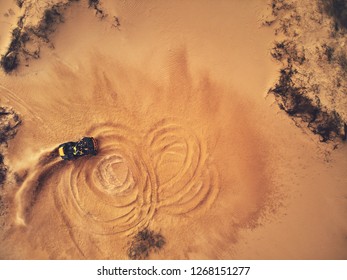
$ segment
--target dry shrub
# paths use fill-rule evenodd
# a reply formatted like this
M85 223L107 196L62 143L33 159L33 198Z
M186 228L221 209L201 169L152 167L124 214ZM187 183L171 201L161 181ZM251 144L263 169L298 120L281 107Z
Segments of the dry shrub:
M164 246L166 242L163 236L159 233L155 233L155 232L148 229L145 229L137 233L130 245L129 249L128 250L128 258L136 260L141 259L145 259L149 256L150 252L154 250L155 251L160 249Z
M346 126L339 114L335 111L329 111L324 107L322 107L318 98L314 101L307 97L307 90L305 87L299 86L293 81L293 77L297 74L297 72L290 63L289 65L282 69L281 68L279 81L275 85L275 86L268 91L275 95L281 109L285 111L288 115L294 118L298 118L305 122L310 130L315 134L320 135L320 142L325 142L339 138L346 141Z
M20 28L16 27L12 32L12 35L11 42L7 51L1 58L0 63L1 66L6 73L10 73L11 72L18 67L19 63L19 59L18 56L21 49L29 39L29 37L27 33L26 32L22 32Z
M11 109L3 107L0 107L0 148L2 144L3 145L6 145L8 140L12 139L16 134L21 121L18 115ZM2 154L0 154L0 185L1 187L6 179L7 168L5 164L4 163L4 158Z
M63 22L64 20L63 14L67 7L73 2L77 2L80 0L70 0L66 3L58 3L53 5L49 7L43 12L42 17L38 24L35 26L24 26L25 19L27 15L22 15L19 19L17 23L17 27L12 31L12 35L11 42L5 54L1 56L0 65L6 73L10 73L18 67L20 63L20 57L24 56L27 60L28 57L39 58L39 49L31 53L25 47L26 43L32 38L36 37L47 43L49 42L49 37L56 29L58 24ZM17 5L22 8L24 1L17 1Z
M16 3L19 8L23 8L22 7L24 3L24 0L16 0Z
M297 45L296 45L294 41L286 40L279 42L275 42L275 46L273 48L271 52L272 57L280 61L287 60L288 64L293 62L297 63L301 65L305 62L306 58L305 56L305 52L304 48L299 49Z
M2 186L6 179L7 168L6 167L4 164L3 160L3 156L4 155L0 154L0 187Z
M335 30L337 31L340 29L347 29L347 1L345 0L320 0L320 4L325 12L334 19L335 23Z

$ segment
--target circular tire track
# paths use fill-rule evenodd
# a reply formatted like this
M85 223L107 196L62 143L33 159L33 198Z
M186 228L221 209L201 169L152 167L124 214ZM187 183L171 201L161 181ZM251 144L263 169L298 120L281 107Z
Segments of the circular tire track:
M167 120L163 120L155 125L148 135L151 157L157 178L158 190L158 208L163 208L169 214L184 214L203 207L207 207L211 205L215 199L219 191L218 178L216 169L210 164L206 148L201 143L196 135L186 128L182 126Z
M130 234L137 231L139 227L144 227L148 224L154 213L156 205L156 194L155 175L143 153L139 149L137 144L139 140L131 130L123 126L104 124L90 130L88 134L95 136L98 140L100 145L100 151L97 156L90 158L84 158L77 161L69 169L64 171L63 177L56 191L56 202L58 210L62 212L65 222L72 227L77 227L90 233L102 235L110 235L120 233Z
M211 206L219 192L218 174L208 155L206 148L191 130L170 120L163 120L155 125L148 133L141 134L127 127L108 123L97 125L85 134L95 136L99 144L99 152L97 156L84 157L72 162L62 161L56 157L58 151L54 150L41 157L33 173L24 180L25 190L24 196L19 191L18 196L22 202L18 210L17 223L25 225L26 204L34 200L25 194L34 190L38 194L42 184L52 175L56 184L52 189L56 209L62 218L68 229L72 241L82 256L86 257L88 249L86 242L97 241L91 236L96 235L114 235L118 234L131 235L148 226L157 209L168 215L174 215L191 214Z

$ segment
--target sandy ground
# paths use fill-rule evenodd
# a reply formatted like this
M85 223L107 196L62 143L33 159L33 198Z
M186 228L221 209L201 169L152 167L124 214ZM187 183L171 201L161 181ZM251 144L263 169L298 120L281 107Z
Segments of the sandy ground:
M275 38L271 28L262 27L261 16L267 7L266 1L259 0L203 1L103 1L102 6L108 16L102 20L83 1L74 4L65 12L65 22L58 27L52 39L55 48L41 47L41 59L30 61L28 67L22 65L14 75L0 74L1 104L10 105L22 115L23 123L15 139L10 141L5 161L10 168L9 179L3 190L11 202L10 209L0 232L0 259L126 259L128 246L134 234L146 227L161 233L167 239L164 248L149 255L153 259L347 259L346 185L347 147L343 145L333 152L330 144L322 144L306 130L298 128L277 106L267 92L276 79L279 66L270 57L269 51ZM54 150L60 143L78 139L86 134L99 139L100 151L98 156L82 158L74 162L65 162L54 156ZM11 8L19 13L12 1L1 1L1 51L8 42L8 35L16 20L2 15ZM120 26L114 26L114 16L118 17Z

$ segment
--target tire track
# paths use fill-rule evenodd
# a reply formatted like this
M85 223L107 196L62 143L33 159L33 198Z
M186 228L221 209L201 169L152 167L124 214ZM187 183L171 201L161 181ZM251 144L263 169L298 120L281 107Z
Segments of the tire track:
M16 193L14 198L15 214L15 224L23 226L26 226L29 215L30 216L32 208L35 204L41 191L45 184L47 179L51 176L56 173L64 166L66 162L60 161L58 157L58 152L56 148L51 150L43 151L37 163L32 167L26 170L21 170L18 174L26 174L21 185L19 189Z
M139 149L136 142L137 136L127 127L109 124L104 124L91 129L88 133L95 136L100 144L100 153L95 157L87 159L82 159L65 171L64 176L56 191L56 207L65 213L64 218L66 223L71 227L75 227L97 235L111 235L119 233L130 234L147 225L154 213L156 206L156 186L154 173L143 154Z
M167 214L187 214L199 208L211 206L219 191L218 178L216 169L210 164L206 148L192 131L178 124L169 120L162 120L151 129L148 135L151 156L158 182L158 208L162 208Z
M98 240L98 236L133 235L142 229L146 228L153 219L155 211L159 210L166 215L186 215L193 216L197 211L209 209L219 193L218 173L208 155L207 148L191 130L171 120L163 120L154 125L148 132L142 134L125 126L109 123L99 124L87 131L86 135L92 135L98 140L99 146L98 156L87 156L72 162L63 161L59 159L57 149L45 152L34 166L26 171L27 176L16 194L16 224L25 226L30 221L29 216L41 190L47 183L47 179L54 175L55 187L51 188L55 209L65 224L71 240L81 256L85 257L88 250L87 240Z
M0 89L2 90L3 94L1 94L1 97L6 98L10 101L19 106L19 111L22 113L27 113L26 115L29 119L39 121L41 125L45 126L46 128L48 127L45 123L42 118L37 115L36 112L29 108L25 101L18 97L18 95L14 92L8 88L0 84Z

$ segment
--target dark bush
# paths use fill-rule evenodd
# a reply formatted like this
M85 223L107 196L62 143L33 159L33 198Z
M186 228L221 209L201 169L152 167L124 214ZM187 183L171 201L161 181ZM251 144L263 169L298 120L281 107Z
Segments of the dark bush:
M55 31L57 24L63 22L63 11L73 2L77 2L80 0L70 0L66 3L59 2L49 7L44 11L41 19L37 25L35 26L30 25L24 26L25 19L27 14L22 15L18 20L16 28L12 32L12 37L11 42L6 53L1 57L0 65L6 73L9 73L17 68L19 64L22 57L26 58L27 60L29 56L34 58L38 58L41 56L39 54L40 50L30 51L24 46L32 37L37 37L44 41L48 43L49 41L49 35ZM24 1L17 1L18 6L22 7Z
M99 0L88 0L88 2L89 8L93 8L96 12L96 15L100 18L102 19L106 17L107 15L100 6L99 8Z
M88 0L89 7L94 7L94 8L99 4L99 0Z
M323 5L323 10L334 19L335 23L335 30L341 29L342 28L347 29L347 1L345 0L320 0L322 7Z
M60 6L57 4L45 10L43 17L40 22L38 27L35 29L40 33L42 38L43 37L47 38L48 34L49 33L53 32L55 27L54 25L57 23L63 22L63 17L59 10Z
M44 14L43 21L43 23L47 26L49 26L56 22L56 20L61 18L61 14L56 10L58 9L50 8L52 9L47 9Z
M293 5L289 4L284 0L272 0L271 4L272 13L274 16L278 16L280 12L285 10L289 10L293 8Z
M22 32L21 28L17 27L14 30L13 28L11 42L5 55L2 56L0 61L0 65L4 70L7 74L11 72L17 68L19 64L19 60L18 56L21 49L30 38L27 32Z
M134 238L128 250L128 257L131 259L144 259L148 257L149 253L153 250L157 250L162 248L165 244L166 243L164 237L160 234L150 230L146 229L145 229L141 231L137 233L137 234Z
M325 55L328 62L331 63L334 59L334 55L335 49L332 47L326 44L323 44L322 46L324 55Z
M343 123L341 118L337 112L333 111L329 113L326 111L319 110L317 115L313 122L312 120L308 125L309 129L315 134L319 134L321 142L326 142L330 140L332 140L338 137L340 137L344 141L346 136L345 133L347 131L343 131Z
M21 121L18 115L11 109L3 107L0 107L0 145L6 145L8 140L12 139L12 138L16 135L18 127L20 125ZM0 187L1 187L6 179L7 169L7 168L4 163L4 158L2 154L0 154Z
M0 186L1 188L6 179L6 175L7 171L6 167L2 164L0 164Z
M6 179L7 168L6 167L4 164L4 158L2 154L0 154L0 187L1 187Z
M17 68L19 64L19 61L16 53L14 52L12 52L6 55L2 56L1 55L0 65L6 73L10 73L11 72Z
M22 123L18 115L11 109L6 108L4 107L0 107L0 145L2 144L6 144L8 140L12 139L16 134L18 126Z
M342 54L339 54L337 58L337 62L340 66L344 73L347 73L347 58L345 53L340 53Z
M320 141L325 142L339 138L345 141L346 135L346 124L344 124L342 119L337 112L333 111L329 112L326 108L321 107L319 99L315 102L306 96L307 90L305 87L297 86L293 80L293 76L297 74L297 72L290 63L287 67L281 69L279 81L274 87L269 90L269 93L273 93L279 102L279 107L287 113L291 117L300 119L305 122L310 130L315 134L320 135Z
M25 0L16 0L16 3L19 8L22 8L24 1Z
M275 46L273 48L271 52L272 57L282 62L285 58L286 59L288 63L296 62L297 63L301 65L306 61L304 49L300 51L297 46L293 41L287 40L285 40L280 42L275 42Z

